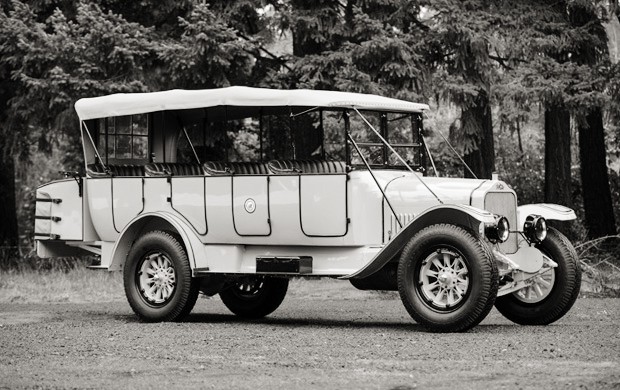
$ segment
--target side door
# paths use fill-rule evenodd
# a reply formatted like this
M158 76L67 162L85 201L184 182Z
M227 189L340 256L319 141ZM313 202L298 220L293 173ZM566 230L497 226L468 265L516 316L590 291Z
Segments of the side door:
M233 175L231 178L231 190L232 202L233 224L236 233L241 236L269 236L271 233L271 226L269 202L269 188L270 180L268 175Z
M300 174L299 182L300 223L302 231L306 236L317 237L341 237L346 235L348 231L348 206L347 195L348 185L347 174Z

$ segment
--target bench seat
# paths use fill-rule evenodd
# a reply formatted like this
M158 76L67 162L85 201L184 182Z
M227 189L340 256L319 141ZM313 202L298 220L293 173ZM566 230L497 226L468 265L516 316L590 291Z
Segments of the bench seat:
M94 163L96 164L87 164L87 172L89 176L94 177L116 176L125 177L137 177L145 175L145 168L143 165L131 164L110 164L106 165L107 171L104 168L102 164Z
M119 176L123 177L148 176L192 176L245 175L295 174L342 174L348 172L346 164L340 161L314 160L273 160L269 162L233 162L209 161L200 165L196 163L150 163L146 165L128 164L108 164L105 171L102 164L88 164L87 171L90 177Z
M209 175L268 175L271 173L267 163L257 162L232 162L208 161L203 164L204 171Z
M202 168L199 164L195 163L150 163L145 166L145 171L148 176L203 176L204 172Z
M317 160L273 160L269 162L269 169L275 173L290 173L313 174L340 174L348 172L346 164L341 161Z

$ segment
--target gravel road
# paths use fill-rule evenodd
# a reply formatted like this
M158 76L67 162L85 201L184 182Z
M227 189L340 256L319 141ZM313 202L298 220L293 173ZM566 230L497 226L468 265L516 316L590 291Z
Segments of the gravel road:
M620 299L579 299L569 314L557 323L547 327L525 327L512 324L494 310L482 324L466 334L427 334L410 319L402 305L392 294L357 292L347 282L319 283L315 293L295 293L295 283L281 307L269 317L260 321L244 322L229 314L219 298L201 298L187 322L148 324L138 322L125 301L94 304L0 304L0 388L228 388L253 389L302 388L395 389L432 388L460 389L467 388L620 388Z

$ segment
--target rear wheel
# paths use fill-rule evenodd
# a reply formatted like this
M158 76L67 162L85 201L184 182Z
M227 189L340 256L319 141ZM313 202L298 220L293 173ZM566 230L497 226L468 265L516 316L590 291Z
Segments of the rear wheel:
M546 239L536 246L536 247L552 260L558 264L558 266L534 278L531 285L513 293L498 298L495 305L498 311L513 322L524 325L545 325L556 321L565 315L570 310L579 294L581 282L581 271L576 251L568 239L556 229L549 227Z
M401 298L405 307L414 320L429 330L439 332L453 332L464 331L473 327L483 320L492 308L498 290L498 271L489 247L475 235L458 226L442 224L428 227L417 233L404 248L399 262L398 273L398 285Z
M132 309L142 320L151 322L160 321L172 321L181 319L191 311L196 302L199 293L198 284L191 276L191 270L187 255L179 237L164 231L152 231L145 234L135 242L130 251L124 269L124 284L126 296Z
M234 281L223 289L219 294L224 304L230 311L239 316L245 318L261 318L271 313L277 309L283 301L287 292L289 280L285 278L278 278L260 275L262 276L245 276Z

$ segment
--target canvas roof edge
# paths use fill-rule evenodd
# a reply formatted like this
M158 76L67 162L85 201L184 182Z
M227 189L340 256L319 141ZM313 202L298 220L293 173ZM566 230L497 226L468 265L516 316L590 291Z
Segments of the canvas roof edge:
M183 90L179 89L155 92L139 93L124 93L81 99L75 103L75 108L80 120L85 120L109 117L139 114L162 111L203 108L221 106L246 106L250 107L271 106L291 106L345 108L355 108L363 110L375 110L420 113L429 109L429 105L368 94L333 91L300 89L294 90L284 90L235 86L223 88L196 90Z

